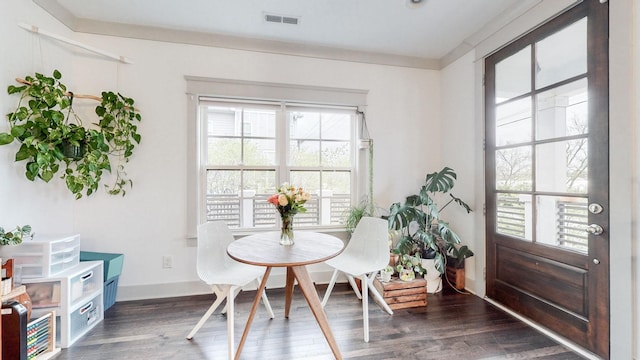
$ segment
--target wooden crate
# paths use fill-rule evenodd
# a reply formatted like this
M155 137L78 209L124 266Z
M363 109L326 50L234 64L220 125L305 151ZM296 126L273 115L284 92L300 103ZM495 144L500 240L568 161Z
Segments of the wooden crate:
M374 281L374 286L383 297L391 309L399 309L426 306L427 304L426 279L417 279L410 281L403 281L394 276L391 281L386 283L377 278Z
M451 284L458 290L464 290L465 286L465 268L456 268L452 266L446 266L446 272L447 278Z

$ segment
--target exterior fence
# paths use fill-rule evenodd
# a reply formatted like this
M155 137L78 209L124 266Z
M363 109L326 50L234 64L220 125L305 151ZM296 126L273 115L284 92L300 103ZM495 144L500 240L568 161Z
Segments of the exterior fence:
M556 237L555 244L559 246L586 252L588 245L588 237L585 229L588 224L588 211L586 203L571 201L564 201L560 200L555 202L556 214L556 229L555 233ZM515 197L503 197L498 199L497 214L497 232L503 234L525 239L527 238L527 232L532 232L527 227L529 223L530 215L530 204Z
M279 216L273 205L266 201L271 194L256 194L249 197L241 198L237 195L208 195L206 199L206 215L207 221L224 220L230 228L251 227L263 228L277 226ZM323 198L313 197L305 203L306 212L297 214L294 220L294 226L319 225L333 225L342 224L346 212L351 206L350 194L333 194L332 196Z

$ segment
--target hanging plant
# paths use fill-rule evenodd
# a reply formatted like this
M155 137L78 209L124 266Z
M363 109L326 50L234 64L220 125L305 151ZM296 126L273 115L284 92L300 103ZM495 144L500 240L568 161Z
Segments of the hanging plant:
M134 100L112 92L103 92L101 98L91 97L101 102L95 110L99 120L90 127L84 127L82 121L73 110L74 93L68 92L65 85L60 82L61 75L56 69L51 77L36 73L34 77L28 75L21 86L8 86L8 94L21 94L16 110L6 115L10 125L10 133L0 133L0 145L11 144L15 139L21 144L15 156L15 161L26 161L26 178L33 181L38 177L48 183L63 165L64 169L61 176L65 181L67 188L79 199L84 193L88 196L94 193L101 182L104 171L116 173L113 185L104 185L110 195L126 194L126 188L132 186L132 181L127 178L124 166L129 160L136 145L140 143L141 136L137 133L137 124L142 118L134 107ZM112 169L111 160L116 160L115 172Z

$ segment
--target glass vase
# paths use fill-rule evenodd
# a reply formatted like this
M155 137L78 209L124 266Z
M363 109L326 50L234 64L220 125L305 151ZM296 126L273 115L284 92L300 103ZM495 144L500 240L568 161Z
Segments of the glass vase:
M293 215L283 215L281 218L282 222L281 231L280 241L280 245L286 246L290 246L294 245L293 220Z

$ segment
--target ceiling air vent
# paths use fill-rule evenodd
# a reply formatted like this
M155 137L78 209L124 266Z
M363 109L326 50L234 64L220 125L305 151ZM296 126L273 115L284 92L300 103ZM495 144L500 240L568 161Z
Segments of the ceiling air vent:
M273 14L266 14L265 13L264 18L266 22L277 23L296 25L298 25L299 21L299 18L290 16L277 15Z

